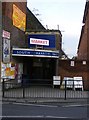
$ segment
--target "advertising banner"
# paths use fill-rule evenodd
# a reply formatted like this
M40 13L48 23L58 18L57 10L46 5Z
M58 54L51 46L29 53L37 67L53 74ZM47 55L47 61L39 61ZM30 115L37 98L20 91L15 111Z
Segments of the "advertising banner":
M17 6L13 4L13 19L12 17L13 21L13 25L20 29L20 30L25 31L26 27L26 14L21 11Z

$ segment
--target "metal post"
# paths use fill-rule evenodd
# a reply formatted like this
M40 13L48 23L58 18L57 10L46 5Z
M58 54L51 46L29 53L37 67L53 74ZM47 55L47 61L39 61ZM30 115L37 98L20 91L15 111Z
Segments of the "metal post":
M65 99L66 101L66 96L67 88L66 87L67 81L65 79Z
M22 80L22 86L23 94L23 98L25 98L25 89L24 80Z
M4 97L4 79L3 77L2 88L2 92L3 92L2 96Z

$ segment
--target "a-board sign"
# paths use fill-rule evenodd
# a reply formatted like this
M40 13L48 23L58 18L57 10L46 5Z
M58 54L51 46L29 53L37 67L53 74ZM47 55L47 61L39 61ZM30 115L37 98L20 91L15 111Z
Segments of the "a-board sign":
M83 91L83 81L82 77L74 77L74 90L78 88L81 88Z
M60 79L61 81L60 77L61 76L53 76L53 85L60 85Z
M72 77L64 77L62 84L65 88L65 80L66 82L66 88L73 88L73 84L74 80Z

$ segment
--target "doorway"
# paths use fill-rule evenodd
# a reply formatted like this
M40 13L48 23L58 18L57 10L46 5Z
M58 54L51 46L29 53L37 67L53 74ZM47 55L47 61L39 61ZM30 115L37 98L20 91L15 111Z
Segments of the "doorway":
M48 83L52 84L54 74L55 76L56 74L56 59L50 58L30 58L26 59L26 63L25 61L26 67L26 71L28 72L26 72L29 79L29 82L37 84L35 83L38 83L48 84Z

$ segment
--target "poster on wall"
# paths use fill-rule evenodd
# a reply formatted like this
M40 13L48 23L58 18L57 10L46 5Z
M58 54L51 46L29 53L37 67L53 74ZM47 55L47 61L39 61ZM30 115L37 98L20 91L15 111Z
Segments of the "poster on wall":
M1 63L1 78L6 78L5 75L6 64Z
M10 40L5 38L3 38L3 62L6 63L10 62Z
M20 30L25 31L26 27L26 14L21 11L14 3L13 5L13 16L12 21L13 19L13 25L20 29Z
M8 78L5 80L11 79L15 79L15 72L16 74L15 70L15 66L12 66L12 63L6 63L6 64L2 62L1 65L1 78Z

